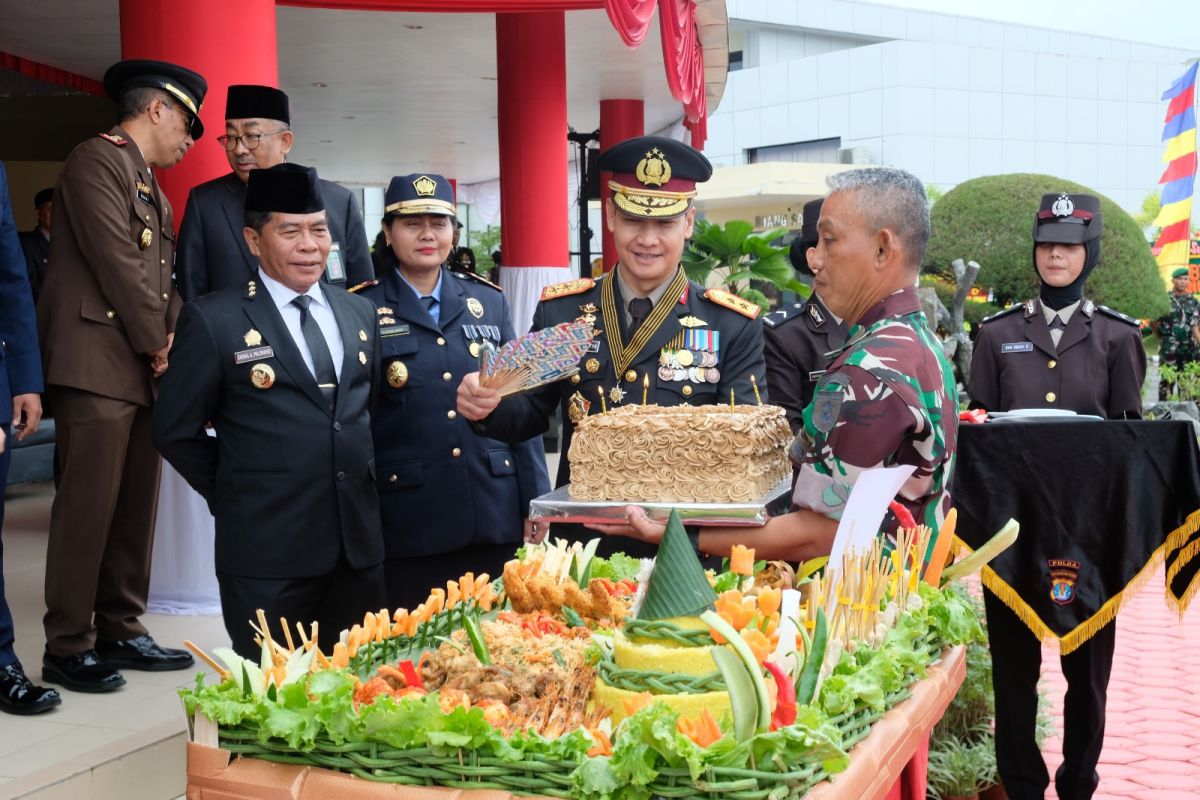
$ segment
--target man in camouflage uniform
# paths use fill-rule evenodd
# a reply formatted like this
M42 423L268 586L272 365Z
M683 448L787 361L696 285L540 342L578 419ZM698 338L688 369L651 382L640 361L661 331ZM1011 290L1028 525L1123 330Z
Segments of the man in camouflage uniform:
M1172 273L1173 289L1170 294L1171 312L1154 322L1155 331L1160 338L1160 365L1169 365L1182 372L1189 363L1200 361L1200 301L1187 291L1189 280L1189 269L1183 266ZM1159 390L1159 400L1167 400L1175 384L1160 379Z
M837 352L817 385L812 403L803 412L803 426L791 451L798 470L791 513L772 518L761 528L701 528L696 545L705 553L728 554L733 544L753 546L759 558L797 560L828 554L850 490L864 469L907 464L917 468L896 497L922 523L939 528L951 504L948 490L957 436L957 395L952 371L925 320L915 288L930 228L928 205L922 183L906 171L874 167L831 175L829 182L832 191L821 210L814 287L830 310L851 325L847 344ZM638 508L629 509L629 526L595 526L601 530L657 542L663 527L648 521Z

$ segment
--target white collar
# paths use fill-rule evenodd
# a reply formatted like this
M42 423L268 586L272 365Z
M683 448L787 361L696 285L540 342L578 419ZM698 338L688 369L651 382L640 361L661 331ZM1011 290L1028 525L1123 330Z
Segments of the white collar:
M271 296L277 307L281 309L291 304L294 299L300 294L272 278L260 266L258 273L260 280ZM319 280L307 289L303 294L313 298L313 302L323 306L328 306L328 301L320 287Z

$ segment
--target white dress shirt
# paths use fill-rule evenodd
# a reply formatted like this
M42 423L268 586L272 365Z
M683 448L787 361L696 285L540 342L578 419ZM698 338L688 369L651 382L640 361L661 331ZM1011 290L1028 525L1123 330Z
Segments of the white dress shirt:
M287 328L308 369L315 379L315 368L312 356L301 328L300 308L291 302L300 294L269 277L260 267L258 274L261 282L272 297ZM344 348L338 324L319 281L303 293L312 298L308 312L316 322L324 337L330 352L339 382L341 377Z
M1063 334L1065 328L1073 314L1081 305L1081 301L1077 301L1056 311L1044 305L1042 307L1044 317L1048 326L1053 326L1056 317L1062 320L1062 328L1050 327L1050 334L1056 349Z

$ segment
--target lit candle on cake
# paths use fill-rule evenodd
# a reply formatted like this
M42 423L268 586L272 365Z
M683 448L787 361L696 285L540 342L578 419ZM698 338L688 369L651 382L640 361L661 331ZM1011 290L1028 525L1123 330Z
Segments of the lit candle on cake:
M648 384L648 373L645 373L643 381L643 401L642 405L644 406L647 404Z
M597 389L600 401L601 409L601 414L607 413L606 403L604 395L604 391L603 387L598 387Z
M752 385L755 397L758 405L762 405L761 395L757 386L756 377L753 373L750 376L750 380Z

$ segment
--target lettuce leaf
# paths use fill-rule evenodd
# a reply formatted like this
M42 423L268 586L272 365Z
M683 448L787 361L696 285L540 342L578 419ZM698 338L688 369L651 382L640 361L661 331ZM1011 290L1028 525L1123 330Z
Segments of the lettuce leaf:
M590 561L589 578L606 578L615 582L627 579L635 579L641 567L641 559L629 556L619 552L605 558L597 556Z
M818 761L826 772L834 774L845 770L849 764L849 756L841 747L841 733L821 710L810 705L798 707L796 722L773 732L757 735L748 743L755 762L761 770L771 763L780 771L790 771L808 762Z

